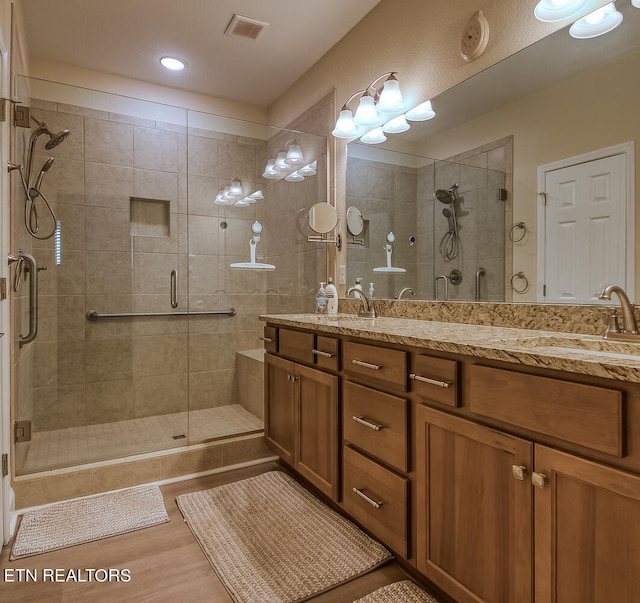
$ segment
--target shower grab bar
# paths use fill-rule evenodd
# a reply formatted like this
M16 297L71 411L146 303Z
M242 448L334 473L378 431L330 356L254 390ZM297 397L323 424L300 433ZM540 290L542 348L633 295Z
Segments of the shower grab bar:
M96 321L101 319L120 318L156 317L187 316L200 316L225 315L234 316L237 311L233 308L226 310L220 310L189 312L185 311L181 312L136 312L114 313L101 313L95 310L91 310L86 313L86 318L91 321Z
M13 256L9 256L9 264L17 261L22 273L29 275L29 330L26 336L20 336L19 341L19 346L21 347L31 342L36 338L38 330L38 268L35 258L29 254L19 250L17 257ZM14 285L14 291L18 291L21 274L16 274Z
M172 308L178 308L177 289L177 271L175 270L171 270L170 277L170 297L171 299L170 304Z

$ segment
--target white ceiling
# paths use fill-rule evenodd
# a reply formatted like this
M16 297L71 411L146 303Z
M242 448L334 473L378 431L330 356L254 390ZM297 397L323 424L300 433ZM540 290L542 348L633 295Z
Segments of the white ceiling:
M30 56L204 94L246 102L257 106L268 107L381 0L31 0L21 0L27 48ZM226 27L235 13L271 24L255 42L223 35ZM187 67L183 72L168 72L159 65L158 59L166 54L186 59Z

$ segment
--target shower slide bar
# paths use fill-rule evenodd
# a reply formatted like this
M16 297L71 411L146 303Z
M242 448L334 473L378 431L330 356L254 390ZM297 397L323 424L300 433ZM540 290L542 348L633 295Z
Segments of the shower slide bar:
M190 316L202 316L223 315L234 316L237 311L233 308L226 310L201 311L191 312L136 312L114 313L101 313L95 310L91 310L86 313L86 318L91 321L96 321L101 319L124 318L155 317Z

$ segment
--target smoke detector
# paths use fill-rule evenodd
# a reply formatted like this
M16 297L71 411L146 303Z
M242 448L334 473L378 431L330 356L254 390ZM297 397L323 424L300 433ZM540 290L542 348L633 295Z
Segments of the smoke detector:
M232 37L240 38L251 41L255 41L269 25L269 23L264 22L244 16L236 14L235 13L224 31L225 35Z

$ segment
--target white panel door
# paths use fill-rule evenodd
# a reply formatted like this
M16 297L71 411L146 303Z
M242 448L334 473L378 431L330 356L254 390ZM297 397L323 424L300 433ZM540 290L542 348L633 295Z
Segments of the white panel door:
M626 155L620 154L545 172L545 243L544 282L546 286L545 301L560 303L599 303L598 296L607 284L617 284L627 289L626 241L626 200L627 196Z

